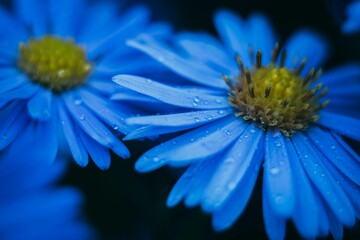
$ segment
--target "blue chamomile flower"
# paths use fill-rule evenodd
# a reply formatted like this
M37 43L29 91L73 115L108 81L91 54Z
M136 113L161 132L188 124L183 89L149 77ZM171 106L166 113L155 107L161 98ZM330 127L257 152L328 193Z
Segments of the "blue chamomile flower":
M322 74L316 70L326 57L327 47L322 38L310 30L304 30L294 33L281 52L275 35L267 19L259 14L254 14L246 21L229 11L223 10L215 14L215 24L222 41L203 33L180 33L171 45L145 35L129 41L130 45L148 54L188 81L187 85L164 84L154 80L132 75L119 75L112 78L115 82L134 91L134 95L143 95L163 104L163 110L170 106L177 106L177 112L173 109L166 114L128 118L127 123L140 127L124 139L134 139L160 134L180 132L179 136L165 142L143 154L136 163L136 171L147 172L165 165L189 166L171 191L167 201L167 206L174 206L184 199L188 207L199 205L213 216L213 227L219 231L229 228L242 213L249 199L261 167L263 165L263 212L266 230L270 239L284 239L286 220L292 220L300 234L307 239L331 233L336 239L342 237L343 225L351 227L360 215L360 159L341 137L343 136L360 141L359 107L360 103L360 68L358 64L348 64Z
M342 27L342 31L345 33L351 33L356 32L360 30L360 2L359 0L355 0L347 6L346 11L346 21L343 23Z
M70 187L55 187L54 183L60 179L66 169L64 161L57 161L51 166L38 159L29 159L20 151L18 147L26 137L24 135L17 139L18 142L0 153L0 157L3 158L0 162L0 180L1 184L0 193L0 233L1 239L8 240L16 240L20 239L29 240L39 240L52 239L60 240L65 239L88 240L97 238L95 232L81 218L81 206L83 201L83 197L77 189ZM3 155L9 155L19 157L17 161Z
M118 14L117 9L123 7L107 2L99 2L89 5L83 0L74 1L70 0L59 1L55 0L15 0L13 4L15 16L11 15L0 7L0 152L9 146L20 135L27 134L29 144L22 147L28 158L42 159L51 163L65 149L70 150L65 152L70 153L77 163L82 166L88 165L88 153L99 168L106 169L110 164L110 149L122 158L129 158L129 152L125 145L116 136L128 132L130 128L124 122L124 118L133 113L121 100L114 104L109 97L114 93L119 91L124 95L128 94L111 81L111 76L117 73L125 73L141 74L160 65L155 61L150 61L148 57L125 45L126 38L135 36L143 31L152 35L163 36L170 30L166 23L149 24L149 10L139 5Z

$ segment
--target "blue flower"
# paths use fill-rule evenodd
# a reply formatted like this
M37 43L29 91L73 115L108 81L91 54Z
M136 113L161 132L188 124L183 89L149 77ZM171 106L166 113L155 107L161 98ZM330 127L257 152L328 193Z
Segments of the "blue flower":
M342 236L343 226L352 226L360 214L360 166L359 157L345 142L341 136L360 141L359 107L360 103L360 68L358 64L348 64L322 74L314 69L320 66L326 57L328 50L322 38L310 30L297 31L284 45L284 49L281 53L274 33L267 19L256 13L245 21L231 12L223 10L215 14L215 24L222 41L203 33L184 33L177 36L171 45L144 35L128 42L130 45L148 54L188 81L186 85L167 84L134 75L119 75L112 78L115 82L134 91L135 95L151 97L147 104L162 103L162 110L175 106L177 110L170 108L166 114L128 118L127 122L139 128L127 135L125 139L133 139L168 133L179 133L180 135L165 142L143 154L136 163L136 171L147 172L165 165L176 166L189 166L173 188L167 200L167 206L174 206L184 199L186 205L190 207L200 205L203 210L212 214L214 228L219 231L229 228L242 213L249 199L261 167L263 165L263 215L268 236L272 239L284 239L286 221L292 219L301 236L309 238L331 234L337 239Z
M352 33L360 30L360 1L356 0L355 0L347 6L346 12L347 18L345 22L343 23L342 27L342 31L345 33Z
M70 187L55 187L54 183L60 179L66 169L65 165L63 161L58 161L50 167L42 161L35 159L29 159L16 149L18 142L0 153L0 157L3 158L0 162L0 180L1 184L0 193L0 231L1 239L9 240L24 239L30 240L34 239L85 239L83 240L95 239L96 235L89 225L80 218L81 214L80 210L83 200L81 193L77 189ZM17 161L8 157L8 155L18 157ZM22 136L15 141L21 141L27 136Z
M120 101L114 102L109 98L113 94L128 96L127 91L121 89L111 81L111 76L117 73L145 74L161 65L154 61L149 61L150 58L125 45L126 38L136 36L140 31L161 37L166 35L170 29L167 24L159 23L149 25L149 13L146 7L137 6L127 11L122 11L119 18L117 11L118 6L107 2L99 2L88 6L85 0L75 1L67 0L63 1L17 0L14 4L15 17L0 7L0 128L0 152L7 148L20 135L27 134L26 145L22 145L22 151L26 151L27 157L52 162L57 155L71 155L80 166L87 166L89 155L100 169L107 169L110 164L110 149L122 158L129 158L129 150L116 136L129 132L131 128L124 123L124 119L133 113L126 104Z

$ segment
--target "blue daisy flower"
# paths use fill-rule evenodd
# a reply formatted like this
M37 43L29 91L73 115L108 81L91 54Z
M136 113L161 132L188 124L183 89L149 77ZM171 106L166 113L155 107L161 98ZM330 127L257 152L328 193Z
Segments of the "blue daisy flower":
M42 159L51 163L58 154L66 152L71 155L80 166L87 166L89 155L100 169L107 169L110 164L110 149L122 158L129 158L129 152L126 146L116 137L132 130L124 123L124 119L133 113L128 106L120 101L114 103L109 97L116 92L128 94L111 81L111 76L117 73L145 74L161 65L154 61L149 61L150 58L125 45L125 40L143 31L152 35L165 36L171 29L164 23L149 24L149 10L143 6L136 6L118 16L117 9L123 7L107 2L98 2L88 6L85 0L74 1L36 0L15 0L13 4L15 16L11 15L0 7L0 117L0 151L4 150L20 135L27 134L29 144L25 149L29 158Z
M166 84L154 80L132 75L119 75L112 78L116 83L150 99L147 104L162 103L163 110L171 106L177 106L177 112L172 107L166 114L128 118L126 122L139 127L124 138L133 139L168 133L179 133L180 135L165 142L143 154L136 163L135 168L141 172L147 172L165 165L188 167L171 191L167 201L167 206L173 206L184 200L188 207L199 205L213 216L213 227L219 231L229 228L242 213L250 197L260 170L263 165L263 212L266 229L270 239L284 239L286 220L292 220L300 234L306 238L326 235L330 232L336 239L342 237L343 225L351 227L360 215L360 167L359 156L347 145L342 136L360 141L359 109L360 105L360 64L348 64L322 74L316 70L325 59L328 51L326 44L320 36L309 30L297 31L285 44L282 52L276 42L276 37L267 19L259 14L255 14L245 21L232 12L224 10L215 14L215 24L222 41L203 33L181 33L169 44L145 35L132 40L128 44L148 54L188 81L187 85Z
M347 18L345 22L343 23L342 27L342 31L345 33L352 33L360 30L360 1L356 0L358 1L354 1L347 6L346 11Z
M5 157L0 162L0 181L2 184L0 190L0 233L1 239L10 240L25 239L29 240L36 239L80 239L87 240L96 238L96 234L92 228L81 219L81 206L83 202L83 198L81 194L77 189L70 187L55 187L55 182L61 178L65 171L66 167L63 161L58 161L51 166L38 159L28 160L17 147L26 136L23 135L15 141L20 141L0 153L0 157ZM12 161L14 160L7 155L19 157L17 161Z

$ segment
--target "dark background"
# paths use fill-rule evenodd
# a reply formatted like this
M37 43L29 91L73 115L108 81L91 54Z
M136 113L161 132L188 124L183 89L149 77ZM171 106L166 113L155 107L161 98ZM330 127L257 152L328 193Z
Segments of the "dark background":
M211 227L211 219L198 208L188 209L181 204L174 208L168 209L165 204L168 194L178 178L180 171L164 168L151 173L139 174L134 171L133 165L139 155L157 143L145 142L132 141L127 144L133 154L132 158L127 160L118 159L114 156L109 171L100 170L92 164L84 169L77 166L72 166L65 182L69 184L73 184L82 189L86 196L86 214L93 226L97 228L103 239L167 239L171 240L190 239L266 239L266 234L264 229L261 205L261 177L258 178L258 182L246 210L233 227L229 230L222 233L215 233ZM304 0L300 1L278 0L231 0L224 1L212 0L148 0L144 2L152 9L154 19L170 21L177 31L185 30L204 31L216 34L212 21L212 15L216 9L224 7L231 9L246 17L255 11L263 12L268 16L280 37L282 42L300 27L311 27L328 37L333 49L331 56L325 68L329 68L350 60L359 60L360 54L360 39L359 34L344 36L340 31L340 24L344 17L342 1ZM354 228L345 230L344 239L360 239L360 227L358 222ZM290 221L287 227L286 239L301 239Z
M136 173L133 168L134 163L140 154L159 142L142 142L132 141L126 143L133 155L131 159L123 160L113 156L111 167L106 171L101 171L91 163L85 169L73 164L70 169L64 181L66 185L74 185L80 188L86 197L85 209L85 216L98 231L102 239L139 239L143 240L162 239L176 240L209 239L266 239L266 234L264 229L261 205L261 174L259 174L258 182L246 210L231 229L222 233L216 233L211 229L211 218L198 208L188 209L181 204L174 208L168 209L165 204L167 196L182 170L164 168L151 173L143 174ZM141 1L151 8L154 20L165 20L171 22L177 31L185 30L206 31L216 35L215 29L212 24L212 16L216 9L225 7L233 10L246 17L255 11L266 13L280 37L282 42L298 29L304 27L311 27L328 37L333 49L331 56L325 68L329 68L348 61L359 60L360 54L360 38L359 34L347 36L341 34L339 26L344 17L343 5L340 0L304 0L300 1L280 0L187 0L147 0ZM358 222L354 228L345 230L344 239L360 239L360 226ZM286 239L300 239L290 221L287 228ZM139 2L127 0L129 5ZM10 1L1 1L4 5L8 5Z

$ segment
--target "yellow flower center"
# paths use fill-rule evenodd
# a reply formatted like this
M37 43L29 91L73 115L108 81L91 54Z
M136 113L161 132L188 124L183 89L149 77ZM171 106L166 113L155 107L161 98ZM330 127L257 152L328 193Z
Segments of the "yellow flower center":
M84 83L92 68L91 64L87 61L85 53L83 49L70 40L66 40L51 36L45 36L39 39L30 39L28 44L20 43L19 47L18 68L28 76L30 80L43 86L50 89L55 92L61 92L75 87Z
M278 45L276 45L272 53L272 62L267 66L262 66L261 60L262 56L261 52L257 52L254 62L253 70L245 69L239 56L235 56L240 68L240 73L234 85L231 79L223 74L223 78L230 88L229 99L229 103L237 109L236 116L241 117L247 121L253 121L264 129L279 129L285 136L290 136L299 130L304 130L312 123L319 119L317 112L328 104L329 100L319 104L319 99L323 97L327 92L327 88L322 88L322 83L317 85L312 89L308 89L320 75L320 70L315 75L313 68L304 79L300 75L306 61L304 59L298 69L289 69L284 66L286 52L282 53L279 67L275 64L278 53Z

